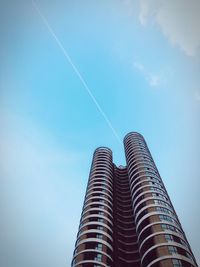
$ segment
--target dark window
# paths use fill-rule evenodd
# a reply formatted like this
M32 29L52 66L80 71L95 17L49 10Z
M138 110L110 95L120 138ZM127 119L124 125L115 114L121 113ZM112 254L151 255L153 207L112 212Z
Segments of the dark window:
M172 246L168 246L169 253L172 254L177 254L178 252L176 247Z
M182 267L183 266L181 262L181 260L177 259L172 259L173 266L176 267Z

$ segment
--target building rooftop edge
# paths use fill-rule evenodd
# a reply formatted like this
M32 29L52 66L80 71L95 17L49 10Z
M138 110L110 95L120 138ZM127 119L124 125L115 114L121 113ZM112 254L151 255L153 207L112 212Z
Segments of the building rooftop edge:
M96 148L94 152L94 153L99 150L106 150L112 153L112 150L109 148L105 146L100 146Z
M134 135L138 135L142 137L143 138L144 138L143 135L137 132L130 132L126 134L123 140L124 142L129 136Z

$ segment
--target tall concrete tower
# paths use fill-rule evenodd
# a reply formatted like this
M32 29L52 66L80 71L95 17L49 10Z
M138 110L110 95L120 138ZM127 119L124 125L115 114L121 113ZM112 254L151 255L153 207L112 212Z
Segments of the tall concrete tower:
M95 150L89 177L80 223L79 229L72 262L72 267L182 267L197 267L195 259L175 211L143 136L135 132L131 132L125 136L124 140L125 152L127 167L115 166L112 159L112 151L105 147L100 147Z

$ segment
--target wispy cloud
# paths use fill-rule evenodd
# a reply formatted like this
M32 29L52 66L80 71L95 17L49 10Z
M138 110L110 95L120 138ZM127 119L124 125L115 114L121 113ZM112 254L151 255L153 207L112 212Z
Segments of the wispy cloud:
M155 21L160 27L163 33L169 40L173 44L179 46L181 50L185 52L185 54L189 56L193 56L197 54L197 50L199 50L200 46L200 15L199 17L200 9L200 0L170 0L166 1L160 0L140 0L140 10L139 19L141 24L146 25L150 19L151 20Z
M97 109L100 113L104 119L110 129L113 133L115 137L122 146L122 144L121 140L117 132L113 126L110 120L107 115L102 108L95 97L88 85L85 79L82 75L77 67L73 62L71 58L63 45L57 36L53 29L44 15L37 4L34 0L32 0L32 3L39 16L40 16L52 37L54 39L58 46L61 51L62 51L63 55L72 68L75 73L82 84L84 89L85 89L89 96L91 98Z
M156 74L151 73L144 65L138 62L134 62L133 64L134 68L135 68L139 71L140 71L142 75L143 75L145 79L151 87L158 87L160 84L160 76Z
M152 75L151 73L150 77L149 82L152 87L155 87L159 85L160 81L160 77L157 75Z

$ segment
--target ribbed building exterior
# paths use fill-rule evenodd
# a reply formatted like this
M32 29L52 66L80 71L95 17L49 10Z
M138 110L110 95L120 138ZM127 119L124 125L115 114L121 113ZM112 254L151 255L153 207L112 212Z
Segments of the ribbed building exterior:
M126 135L124 139L124 143L127 166L123 166L117 167L113 162L111 150L105 147L100 147L95 150L85 197L72 263L72 267L182 267L192 267L197 266L196 262L183 230L152 157L150 152L144 139L140 134L133 132Z

